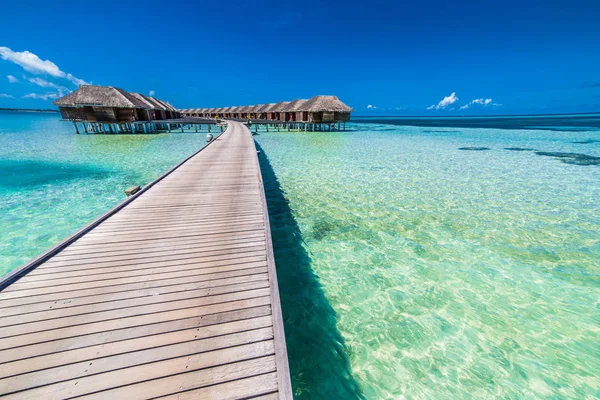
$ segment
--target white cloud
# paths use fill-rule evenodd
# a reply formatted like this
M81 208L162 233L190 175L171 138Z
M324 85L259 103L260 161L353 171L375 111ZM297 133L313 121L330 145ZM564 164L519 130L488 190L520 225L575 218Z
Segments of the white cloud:
M453 92L448 96L444 97L437 105L432 105L426 108L428 110L437 109L435 110L443 109L459 100L459 98L457 97L455 92Z
M19 52L15 52L9 48L0 46L0 57L5 60L12 62L20 66L27 71L31 73L49 75L54 77L67 79L76 85L86 84L86 82L62 71L56 64L48 60L42 60L36 55L28 51Z
M370 104L365 108L370 109L376 109L377 107L373 105Z
M8 81L11 83L15 83L19 82L17 78L12 75L7 75Z
M28 81L32 83L41 87L47 87L56 89L60 91L64 91L68 90L67 88L48 81L41 78L28 78Z
M149 96L151 97L155 96L155 92L154 90L150 90L149 92Z
M14 96L7 94L0 93L0 98L14 98Z
M66 79L67 79L77 86L83 85L87 85L91 84L81 79L74 77L72 74L68 73L70 74L66 74Z
M494 105L499 105L497 104L492 104L492 99L490 98L487 99L481 98L477 99L475 99L468 103L460 107L461 111L463 109L468 109L471 105L475 105L476 104L486 106L491 104Z
M41 94L31 93L21 97L24 98L38 99L43 100L54 99L58 98L59 95L54 93Z

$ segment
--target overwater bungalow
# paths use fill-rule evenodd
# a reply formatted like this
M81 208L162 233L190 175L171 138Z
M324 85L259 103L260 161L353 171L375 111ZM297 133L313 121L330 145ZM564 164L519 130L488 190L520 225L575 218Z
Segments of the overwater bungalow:
M225 118L246 119L273 121L271 124L283 123L287 127L315 130L332 129L342 129L346 122L350 120L350 115L353 109L342 102L335 96L317 95L308 100L302 99L249 106L237 106L218 108L192 109L194 115L200 116ZM186 116L190 110L178 110Z
M298 107L298 111L307 112L308 114L308 122L317 123L331 123L346 122L350 120L350 115L353 109L339 100L337 96L328 96L320 95L312 97L312 98Z
M232 106L229 111L229 117L232 118L237 118L237 110L241 107L237 106Z
M237 118L245 119L249 117L249 114L251 110L254 106L246 106L244 107L240 107L242 108L238 110L239 117Z
M247 113L250 119L256 119L257 117L257 110L261 108L263 105L261 104L259 105L257 105L251 106Z
M226 107L223 113L224 118L231 118L232 114L231 110L235 107Z
M283 121L283 117L282 119L283 113L283 109L291 102L287 101L283 101L274 105L269 111L269 116L267 119L279 121Z
M148 116L148 112L151 108L147 101L143 101L122 89L109 86L81 85L77 90L53 102L54 105L58 106L63 119L75 121L102 122L128 122L134 120L145 120Z
M161 103L154 98L152 97L147 97L148 101L152 103L154 107L153 111L155 116L151 119L153 120L163 120L168 119L167 109L166 106Z
M302 106L309 100L303 99L297 99L299 100L294 100L287 104L282 110L282 121L289 122L304 122L308 121L308 112L301 110Z
M146 104L146 108L142 110L138 110L138 114L139 118L136 120L141 120L148 121L153 120L155 107L153 103L150 99L143 95L138 93L129 93L134 97Z
M172 119L177 118L177 111L169 104L168 103L153 97L149 97L150 100L152 100L161 106L164 110L164 116L166 116L162 119Z

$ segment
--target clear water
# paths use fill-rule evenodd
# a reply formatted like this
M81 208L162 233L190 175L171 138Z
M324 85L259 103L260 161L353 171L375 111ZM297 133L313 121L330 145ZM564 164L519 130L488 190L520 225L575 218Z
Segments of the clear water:
M593 165L600 152L600 131L589 129L516 130L507 121L502 128L438 128L369 123L353 124L350 132L292 133L259 132L256 139L262 148L262 166L266 183L294 388L297 398L447 399L466 398L580 399L600 397L600 165ZM524 148L545 152L586 154L592 165L567 163L573 159L505 149ZM486 147L483 151L458 149ZM557 123L574 127L563 119Z
M124 189L132 185L143 185L151 181L203 146L206 140L205 134L187 133L144 135L76 135L72 124L60 121L59 114L0 112L0 276L21 265L79 229L124 199Z
M269 204L294 390L298 398L352 399L359 398L453 399L458 398L595 398L600 396L600 170L593 159L600 156L600 133L589 126L565 118L552 125L538 119L527 124L545 129L527 130L506 120L500 126L479 121L477 127L438 127L439 122L409 127L397 122L351 124L349 132L291 133L261 132L255 137L262 148L261 160ZM146 184L205 144L205 136L193 134L127 135L75 135L72 126L59 120L57 115L0 113L0 274L9 271L69 235L123 199L126 186ZM586 159L537 154L533 151L510 151L503 148L527 148L548 153L575 153L590 156ZM464 147L487 147L485 151L457 150Z

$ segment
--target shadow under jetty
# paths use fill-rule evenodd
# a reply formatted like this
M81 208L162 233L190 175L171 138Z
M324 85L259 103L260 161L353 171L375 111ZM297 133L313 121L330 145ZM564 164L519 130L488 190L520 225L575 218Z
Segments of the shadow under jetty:
M311 260L303 245L302 235L267 156L261 146L256 143L259 156L261 172L263 177L268 207L283 316L294 397L298 399L364 399L360 389L352 375L349 360L341 333L337 329L337 315L325 296L317 277L311 267Z

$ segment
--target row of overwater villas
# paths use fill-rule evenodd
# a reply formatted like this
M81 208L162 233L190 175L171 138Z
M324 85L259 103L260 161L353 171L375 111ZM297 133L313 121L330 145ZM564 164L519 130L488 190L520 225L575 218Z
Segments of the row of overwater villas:
M131 93L119 88L108 86L81 85L77 90L53 102L53 104L58 106L63 119L75 121L115 123L121 123L137 121L154 121L175 119L180 117L180 113L169 103L155 98L137 93Z
M334 123L339 122L345 122L350 120L350 115L353 109L342 102L335 96L325 96L319 95L307 100L297 100L266 104L261 105L215 108L178 109L183 117L218 118L247 119L270 120L280 122Z

